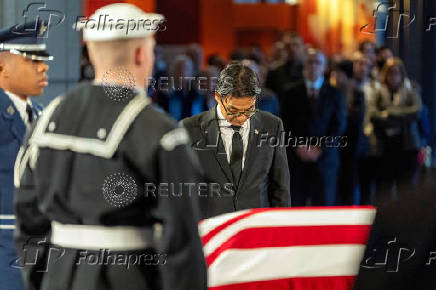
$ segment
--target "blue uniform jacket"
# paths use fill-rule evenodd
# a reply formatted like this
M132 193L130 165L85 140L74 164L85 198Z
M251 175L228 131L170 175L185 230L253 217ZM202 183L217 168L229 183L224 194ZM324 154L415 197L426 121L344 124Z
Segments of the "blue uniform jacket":
M0 90L0 290L19 290L24 289L19 268L14 262L17 258L15 252L13 240L13 233L15 221L13 206L14 182L14 163L26 132L26 126L14 104L1 88ZM34 121L42 110L41 106L33 102L32 102Z

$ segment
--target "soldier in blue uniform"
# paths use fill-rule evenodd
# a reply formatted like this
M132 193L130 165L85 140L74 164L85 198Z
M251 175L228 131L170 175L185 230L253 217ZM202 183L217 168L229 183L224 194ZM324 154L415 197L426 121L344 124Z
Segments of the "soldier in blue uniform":
M38 21L12 27L0 31L0 290L19 290L24 288L20 272L14 264L16 257L13 242L13 231L15 227L15 218L13 210L14 176L13 176L15 160L27 129L31 126L42 111L42 107L33 101L30 97L41 95L48 84L47 74L48 65L44 62L53 59L46 51L43 35L47 28L42 21Z

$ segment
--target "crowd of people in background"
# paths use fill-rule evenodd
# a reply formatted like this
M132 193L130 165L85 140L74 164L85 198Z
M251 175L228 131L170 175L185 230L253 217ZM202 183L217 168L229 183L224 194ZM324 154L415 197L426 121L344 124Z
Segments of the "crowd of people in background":
M267 56L259 47L237 48L226 58L219 54L208 55L206 65L202 66L202 48L195 44L187 46L184 52L173 57L170 62L165 60L161 47L156 46L153 80L165 78L169 85L164 89L156 85L149 87L149 94L155 103L177 120L192 116L216 106L214 95L214 81L229 61L240 61L257 73L262 90L257 99L257 108L271 113L282 118L286 134L318 143L286 146L291 177L292 206L327 205L375 204L386 199L396 198L398 193L414 187L417 183L420 166L428 166L431 159L431 137L428 110L421 100L419 85L408 77L404 63L386 46L377 47L375 43L368 40L361 42L355 52L347 57L336 53L329 58L321 51L304 42L302 37L294 32L286 32L272 47ZM85 65L83 71L89 73ZM204 80L200 86L198 79Z

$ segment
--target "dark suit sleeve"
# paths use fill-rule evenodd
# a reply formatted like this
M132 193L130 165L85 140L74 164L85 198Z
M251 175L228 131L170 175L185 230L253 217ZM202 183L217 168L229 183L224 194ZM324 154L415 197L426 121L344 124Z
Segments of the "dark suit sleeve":
M38 194L39 190L38 183L34 170L30 168L28 160L26 163L26 158L16 160L18 164L23 159L22 165L25 166L21 177L17 176L20 181L15 193L15 198L14 202L16 218L15 243L18 258L17 263L21 268L22 275L27 289L32 290L40 289L44 272L47 266L49 254L49 240L48 235L51 229L51 224L49 220L38 208ZM17 170L16 174L21 172ZM26 145L22 148L27 148Z
M276 74L274 70L269 70L266 77L266 80L265 84L266 88L268 88L272 90L277 94L276 88L275 84Z
M161 196L159 202L159 211L162 216L163 224L163 235L159 245L159 251L167 256L166 264L162 266L162 278L165 290L191 289L189 290L207 289L206 267L201 243L198 231L199 214L198 203L198 193L193 185L190 190L184 190L182 196L175 196L171 194L167 196ZM186 185L193 184L197 185L200 179L198 167L195 156L191 149L185 145L179 145L172 149L160 148L158 152L159 182L164 183L184 184Z
M276 146L275 148L273 160L269 175L270 181L269 190L269 194L270 202L272 207L288 207L291 205L290 190L290 176L287 159L286 150L284 146ZM283 124L281 120L279 120L276 135L280 141L280 136L284 131Z
M333 113L333 118L330 126L328 135L331 136L341 136L344 134L346 127L346 109L344 97L342 93L338 90L334 90L335 101L336 103L335 110Z

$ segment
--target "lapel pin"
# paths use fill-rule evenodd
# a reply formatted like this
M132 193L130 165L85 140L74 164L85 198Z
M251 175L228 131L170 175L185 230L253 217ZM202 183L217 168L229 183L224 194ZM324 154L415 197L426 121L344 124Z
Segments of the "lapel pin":
M256 128L254 131L255 134L259 134L259 132Z
M13 115L15 113L15 109L11 106L10 105L7 109L7 112L11 115Z

